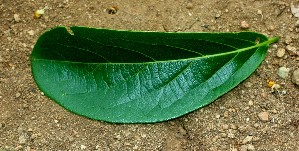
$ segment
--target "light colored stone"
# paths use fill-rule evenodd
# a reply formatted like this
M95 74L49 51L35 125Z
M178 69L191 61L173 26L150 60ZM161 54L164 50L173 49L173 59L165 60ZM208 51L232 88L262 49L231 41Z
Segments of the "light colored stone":
M247 136L243 139L242 144L247 144L247 143L252 141L253 136Z
M194 7L193 3L189 2L189 4L188 2L186 8L188 9L192 9Z
M231 138L235 138L235 136L233 132L233 130L229 129L229 133L228 131L227 137Z
M23 150L23 146L20 145L16 147L15 150L17 151L21 150L19 151Z
M284 79L286 79L288 76L290 69L285 67L280 67L277 72L278 76Z
M24 135L21 135L19 138L19 144L23 145L26 144L27 139L26 138Z
M237 126L233 124L230 124L230 128L234 130L238 129L237 128Z
M293 72L292 79L292 81L293 83L298 85L299 87L299 68L297 69Z
M246 82L245 85L246 88L248 88L252 87L253 84L250 82Z
M81 145L80 148L82 150L86 150L87 147L85 145Z
M295 24L296 27L299 27L299 20L297 20Z
M294 56L292 55L299 55L299 51L298 53L297 48L290 45L288 45L287 44L286 49L290 54L290 55Z
M17 92L15 96L17 98L21 96L21 93Z
M285 54L285 49L283 48L279 48L277 51L277 57L282 58Z
M30 36L33 36L34 35L34 31L32 30L31 30L27 32Z
M240 23L242 29L248 29L249 28L249 24L245 21L241 21L241 25Z
M258 116L261 121L265 122L269 121L269 112L260 112L258 115Z
M287 45L286 48L288 51L296 51L296 47L290 46L292 45Z
M291 36L287 35L285 39L285 43L289 45L292 41L292 40Z
M220 133L220 136L223 138L227 137L227 134L225 133Z
M231 151L238 151L238 149L236 148L231 148Z
M254 151L255 149L255 148L252 144L248 144L247 147L247 151Z
M19 14L14 14L14 18L15 22L20 22L21 19L20 18Z
M247 145L243 145L240 147L240 151L247 151L247 147L248 149Z
M229 125L228 124L224 124L222 127L224 131L225 130L229 129Z
M276 28L272 25L270 25L267 29L270 31L274 31L275 29Z
M291 8L290 6L292 14L296 17L299 17L299 7L293 4L293 1L291 4Z

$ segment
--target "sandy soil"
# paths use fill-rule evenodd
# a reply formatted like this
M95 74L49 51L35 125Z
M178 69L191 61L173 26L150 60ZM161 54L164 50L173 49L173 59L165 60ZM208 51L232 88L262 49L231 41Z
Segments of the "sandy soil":
M0 0L0 119L0 151L5 150L232 150L236 151L243 150L295 151L299 149L299 87L290 81L293 71L299 67L299 56L287 50L282 57L277 57L277 52L292 47L299 49L297 20L290 11L291 0L280 1L274 0L197 0L147 0L116 0L112 1L104 0L81 1L77 0L52 1L40 0ZM193 32L206 31L210 32L227 31L241 31L241 21L246 21L249 25L249 30L264 33L270 37L277 36L282 37L276 45L271 46L265 60L255 73L234 89L210 105L206 107L171 121L154 124L112 124L99 121L95 121L70 113L43 95L32 79L29 56L34 45L38 38L44 31L57 26L70 26L75 25L116 29L155 31L184 31ZM289 75L284 79L277 76L277 71L282 65L290 69ZM271 93L271 88L267 87L268 80L273 80L282 87L276 93ZM33 11L48 7L44 15L39 19L33 19ZM116 14L108 14L106 9L116 5L119 9Z

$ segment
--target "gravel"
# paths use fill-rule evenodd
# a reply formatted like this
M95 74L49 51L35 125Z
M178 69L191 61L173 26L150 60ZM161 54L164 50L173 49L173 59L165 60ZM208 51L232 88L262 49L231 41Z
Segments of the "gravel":
M19 14L14 14L14 18L15 22L20 22L21 19L20 18Z
M260 112L258 115L258 116L261 121L265 122L269 121L269 112Z
M19 144L23 145L26 144L27 140L25 136L23 135L22 134L19 138Z
M285 55L285 51L287 51L283 48L279 48L277 51L277 55L276 53L277 57L281 58Z
M240 25L241 27L241 29L249 29L250 25L245 21L241 21Z
M286 79L288 76L290 69L285 67L280 67L277 72L278 76L284 79Z
M242 144L246 144L252 141L253 137L254 136L247 136L243 139Z
M299 86L299 68L297 69L293 72L292 78L292 82L297 85Z

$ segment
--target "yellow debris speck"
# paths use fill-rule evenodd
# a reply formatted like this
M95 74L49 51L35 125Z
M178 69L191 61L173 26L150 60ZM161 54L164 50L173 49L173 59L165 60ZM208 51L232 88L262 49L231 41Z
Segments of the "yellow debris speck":
M36 19L42 18L41 17L43 14L44 16L45 10L43 9L39 9L41 10L37 10L34 12L34 16L32 16Z
M270 87L270 88L276 83L273 81L269 81L268 83L268 87Z

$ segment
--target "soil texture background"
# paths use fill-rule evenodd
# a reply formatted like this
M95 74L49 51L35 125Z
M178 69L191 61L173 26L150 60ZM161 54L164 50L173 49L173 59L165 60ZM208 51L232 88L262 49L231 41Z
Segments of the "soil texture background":
M292 14L291 7L293 3L296 7L299 1L283 0L168 0L93 0L89 1L71 0L55 0L51 1L41 0L0 0L0 150L133 150L193 150L214 151L221 150L244 151L248 150L275 151L299 151L299 86L292 82L292 77L295 70L299 68L299 19ZM270 37L280 36L279 42L270 46L266 58L258 69L247 79L231 91L219 98L213 103L203 108L173 120L154 124L114 124L91 120L71 113L61 107L53 101L43 95L36 85L32 77L29 56L39 36L44 32L57 26L75 26L73 25L101 28L132 30L174 32L228 32L249 30L263 33ZM45 14L38 19L33 18L34 11L38 10L45 8ZM270 80L281 86L272 90L268 85ZM117 7L117 11L114 15L109 9ZM286 74L284 78L278 75L278 70Z

